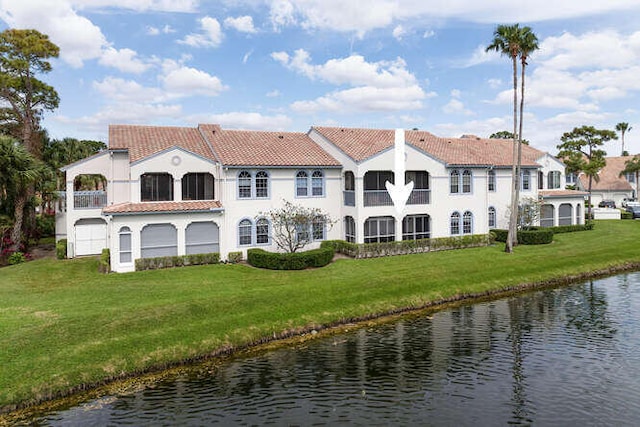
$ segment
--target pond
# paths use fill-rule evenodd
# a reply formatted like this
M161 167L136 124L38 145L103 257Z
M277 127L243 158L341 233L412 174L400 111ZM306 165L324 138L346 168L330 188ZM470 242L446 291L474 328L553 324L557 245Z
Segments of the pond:
M295 346L233 357L221 364L206 363L169 377L144 389L117 396L107 396L75 406L35 416L27 422L37 425L196 425L502 425L511 424L562 425L637 425L640 419L640 273L632 273L567 287L537 291L494 301L470 304L431 313L408 316L334 335L322 335Z

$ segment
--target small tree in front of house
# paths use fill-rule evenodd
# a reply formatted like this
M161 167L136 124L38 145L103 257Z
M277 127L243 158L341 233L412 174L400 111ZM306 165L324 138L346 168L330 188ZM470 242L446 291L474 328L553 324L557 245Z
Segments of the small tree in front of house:
M535 226L540 216L542 202L541 204L541 199L529 197L524 197L526 198L521 199L519 206L518 219L518 224L521 229L526 229Z
M315 240L320 240L324 238L327 230L333 226L334 222L329 215L318 208L310 208L294 204L284 199L282 207L276 208L266 212L261 212L260 216L268 219L272 227L272 238L277 247L286 252L293 253L303 248L307 245Z

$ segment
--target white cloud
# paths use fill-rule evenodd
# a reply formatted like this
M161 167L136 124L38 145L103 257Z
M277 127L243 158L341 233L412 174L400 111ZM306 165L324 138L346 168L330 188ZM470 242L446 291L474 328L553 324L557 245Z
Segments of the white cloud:
M86 18L79 15L72 8L70 4L64 0L52 2L43 0L23 1L0 0L0 18L13 28L36 28L41 32L48 35L53 43L60 47L60 58L72 66L77 68L82 67L84 61L101 57L102 49L108 45L106 38L99 27Z
M152 65L143 63L144 62L137 58L137 52L127 48L118 50L110 47L104 50L100 59L99 60L99 64L112 67L124 72L139 74L147 70Z
M147 11L166 12L172 12L193 13L197 11L200 0L70 0L70 3L79 8L84 9L108 9L117 8L128 9L139 12ZM48 4L51 0L47 0Z
M271 57L286 67L303 75L312 80L320 80L338 86L351 86L351 88L335 91L312 100L294 102L291 107L298 112L309 112L325 110L330 111L337 111L341 109L351 109L359 111L389 111L422 108L422 100L435 95L425 93L418 83L414 75L407 70L405 61L398 57L395 61L381 61L369 64L361 55L352 55L346 58L331 59L323 64L316 65L312 64L310 55L304 49L299 49L291 56L284 52L273 52Z
M398 25L393 29L392 34L395 39L399 41L402 40L403 36L406 34L406 30L404 29L402 25Z
M197 123L219 123L223 128L257 130L286 130L291 126L292 120L288 117L280 114L271 116L264 115L260 113L250 112L227 112L229 113L207 115L203 114L193 115L187 118L190 122Z
M122 103L131 103L138 102L142 103L157 102L163 102L166 98L164 92L158 88L145 87L136 81L123 79L112 77L107 77L100 81L93 82L93 88L107 99Z
M222 41L223 35L220 24L217 19L207 16L205 16L199 20L201 32L188 34L184 39L179 40L179 43L185 44L194 47L216 47L220 45Z
M272 98L276 97L280 97L281 96L281 92L279 90L275 89L275 90L270 91L266 93L266 96Z
M426 30L423 35L423 38L428 39L426 38L430 38L434 36L435 36L435 31L431 30Z
M249 33L256 33L257 31L254 26L253 22L253 18L250 16L241 16L236 18L228 17L224 21L225 27L229 27L234 29L240 32Z
M146 34L152 36L156 36L162 34L169 34L174 33L177 31L171 27L171 26L167 24L161 28L159 28L151 26L147 26L146 29Z
M273 27L277 31L283 27L296 24L296 20L294 16L294 7L292 3L288 0L273 0L270 6L269 17Z
M223 85L219 78L197 69L178 64L173 61L165 61L164 67L164 75L160 77L162 83L165 90L175 97L184 96L202 95L207 96L217 96L223 91L228 90L227 86Z
M247 63L250 57L253 53L253 50L248 51L250 52L245 53L245 55L243 57L242 63L245 64Z

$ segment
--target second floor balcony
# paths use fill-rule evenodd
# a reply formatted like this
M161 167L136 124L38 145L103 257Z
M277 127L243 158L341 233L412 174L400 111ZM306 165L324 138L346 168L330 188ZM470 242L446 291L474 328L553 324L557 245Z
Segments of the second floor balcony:
M387 190L365 190L364 193L363 204L365 207L382 206L393 206L393 202ZM430 204L430 189L414 189L411 193L407 201L407 205L417 205ZM346 196L345 199L345 206L354 206L346 204Z
M96 190L98 191L73 191L73 209L99 209L107 205L107 195L106 191ZM62 212L66 211L68 203L66 191L58 191L58 211Z

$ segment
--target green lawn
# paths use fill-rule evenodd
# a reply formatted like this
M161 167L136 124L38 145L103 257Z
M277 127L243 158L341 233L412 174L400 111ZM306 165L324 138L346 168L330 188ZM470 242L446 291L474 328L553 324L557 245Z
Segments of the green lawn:
M96 259L41 260L0 269L0 407L46 398L82 384L90 384L172 362L204 355L222 347L243 345L274 334L311 325L327 324L407 307L420 307L432 301L463 294L477 293L640 262L640 221L607 221L596 223L596 230L556 235L552 245L517 247L514 254L504 254L502 244L491 247L363 260L340 260L322 269L289 272L260 270L241 265L203 266L125 274L99 275Z

